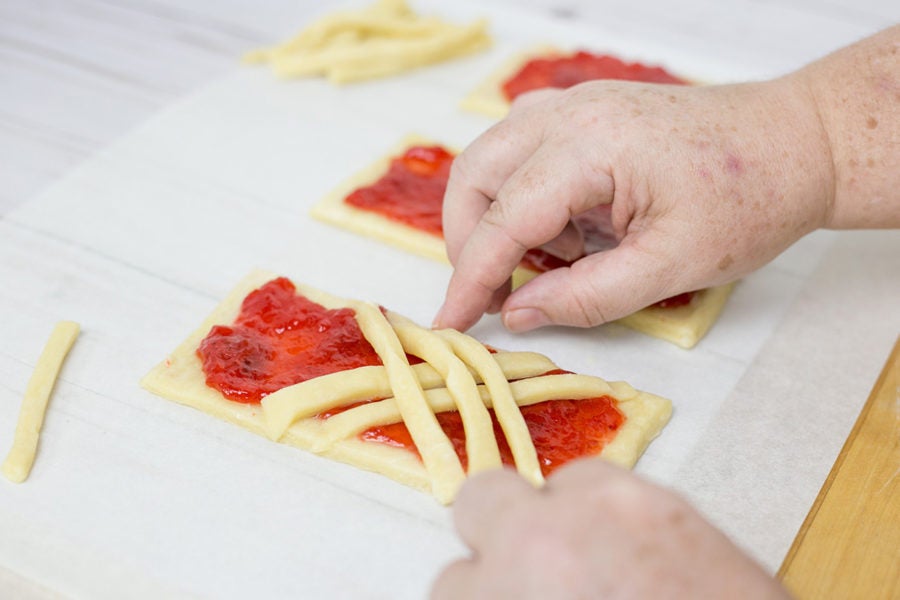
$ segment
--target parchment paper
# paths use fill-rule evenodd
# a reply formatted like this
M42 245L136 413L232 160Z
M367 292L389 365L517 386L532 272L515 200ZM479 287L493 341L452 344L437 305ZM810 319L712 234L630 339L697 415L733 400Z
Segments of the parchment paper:
M629 58L663 62L682 73L716 82L776 74L775 59L744 70L706 55L691 55L645 35L593 30L464 2L445 9L458 17L489 16L498 42L490 53L393 79L336 89L321 81L277 81L265 70L244 68L178 103L0 222L0 306L9 317L0 320L0 443L13 429L21 395L43 342L57 319L76 319L83 329L56 389L32 477L19 487L0 480L0 565L52 591L91 597L421 597L441 565L465 552L452 530L448 511L429 497L377 476L285 447L140 390L137 380L181 341L244 274L256 266L275 270L334 294L377 301L422 323L429 323L443 296L450 268L312 221L306 212L324 193L412 131L462 147L492 122L457 110L455 102L515 49L546 41L614 50ZM681 491L771 570L777 567L836 456L900 328L900 239L897 233L821 233L811 236L738 286L718 325L690 352L614 325L588 331L553 329L513 337L488 317L472 333L495 347L543 352L568 369L622 380L674 400L674 419L638 464L637 472Z

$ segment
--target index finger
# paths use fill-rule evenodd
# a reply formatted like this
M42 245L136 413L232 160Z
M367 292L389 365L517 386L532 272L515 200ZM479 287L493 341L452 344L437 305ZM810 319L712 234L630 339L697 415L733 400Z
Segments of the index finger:
M585 170L584 157L573 143L564 139L546 141L508 178L496 195L496 200L485 210L465 241L454 263L455 268L449 284L444 303L435 321L441 326L463 330L474 324L491 304L496 291L504 285L527 251L554 239L566 228L572 216L598 204L611 202L615 186L607 170Z
M442 216L443 233L450 262L455 264L463 245L493 201L506 181L533 152L540 140L535 135L534 123L523 123L514 115L490 128L475 140L460 154L454 159L444 197Z

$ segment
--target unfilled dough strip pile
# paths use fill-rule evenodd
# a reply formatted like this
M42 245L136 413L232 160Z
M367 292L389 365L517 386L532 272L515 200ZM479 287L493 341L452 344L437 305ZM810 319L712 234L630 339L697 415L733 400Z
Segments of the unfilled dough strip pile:
M57 323L38 361L25 392L16 428L13 444L0 470L6 478L15 483L20 483L26 480L30 473L36 454L39 438L50 396L64 360L80 331L79 324L69 321L62 321Z
M332 83L343 83L386 76L482 50L490 44L486 21L481 20L465 25L458 25L416 15L403 0L380 0L371 6L355 11L341 11L320 18L286 43L249 52L244 59L248 63L269 63L278 76L286 78L325 75Z

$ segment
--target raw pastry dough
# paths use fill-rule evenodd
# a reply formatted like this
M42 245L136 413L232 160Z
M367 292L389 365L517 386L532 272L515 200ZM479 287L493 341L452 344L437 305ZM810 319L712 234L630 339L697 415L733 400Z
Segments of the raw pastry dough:
M440 144L414 134L405 137L382 157L341 183L312 208L310 214L316 219L395 246L407 251L449 264L443 238L370 211L359 209L344 202L344 198L357 189L371 185L380 179L388 169L392 160L413 146L435 146ZM703 337L718 318L735 284L732 283L695 292L695 297L687 305L670 308L649 307L617 321L638 331L673 343L683 348L692 348ZM519 266L513 274L513 286L517 287L538 275L538 271ZM448 148L449 153L457 153L454 149Z
M514 75L530 60L541 57L548 58L563 54L559 49L551 46L539 46L514 55L508 58L498 69L493 72L472 91L460 101L460 108L469 111L483 114L493 118L500 119L506 116L510 109L511 103L504 94L502 88L503 84Z
M143 378L141 385L155 394L199 409L273 439L385 475L407 485L432 493L443 503L452 501L465 476L461 463L436 420L435 413L459 410L466 430L466 444L470 471L499 467L496 442L486 409L493 406L522 475L537 485L543 482L533 444L516 407L562 398L577 399L611 396L626 419L599 456L630 467L670 418L670 401L635 389L626 384L583 375L543 375L558 368L547 358L534 353L499 352L491 355L480 343L456 331L429 331L396 314L364 302L343 300L306 286L297 285L297 293L329 309L352 308L362 332L381 358L384 366L368 366L317 377L273 392L257 404L243 404L226 399L218 390L208 386L196 350L214 325L230 325L237 317L246 295L276 277L260 270L247 276L196 330L172 354ZM407 426L422 458L407 450L361 439L358 435L369 428L402 422ZM421 357L426 361L410 367L405 353ZM326 419L316 416L325 411L337 411ZM381 400L358 404L373 397Z
M29 475L35 459L40 433L50 396L63 362L79 333L80 327L76 322L62 321L57 323L40 357L28 384L22 404L12 447L0 469L6 478L15 483L24 482Z
M568 54L555 46L542 45L526 50L516 54L507 59L503 64L460 101L460 108L498 119L505 117L510 109L511 103L503 92L503 85L516 74L530 61L537 58L554 58Z
M256 50L246 55L244 61L250 63L269 62L279 77L303 77L324 75L333 83L344 83L386 76L482 50L490 44L486 21L482 20L465 25L455 25L436 18L425 18L414 13L404 0L379 0L370 6L356 10L340 11L324 16L305 28L295 37L274 47Z

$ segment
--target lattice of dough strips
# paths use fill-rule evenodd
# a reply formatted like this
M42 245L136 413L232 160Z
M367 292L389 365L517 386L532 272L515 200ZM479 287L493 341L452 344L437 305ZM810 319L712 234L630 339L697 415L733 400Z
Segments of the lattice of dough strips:
M664 398L635 390L624 382L607 382L597 377L572 374L543 375L559 368L541 354L526 352L491 352L475 339L453 330L432 331L371 303L343 300L307 286L297 285L297 293L329 309L352 308L361 330L380 358L384 366L368 366L325 375L277 390L257 404L243 404L226 399L219 391L207 385L196 350L213 325L234 323L246 295L277 276L258 270L244 279L198 328L166 360L151 370L141 383L146 389L159 395L196 408L276 440L391 477L400 482L431 493L442 503L451 502L466 475L450 440L438 424L436 413L458 410L465 429L469 474L502 466L488 407L493 409L521 475L538 486L543 480L537 454L519 407L556 399L576 400L610 395L626 420L599 456L627 467L632 465L669 419L672 404ZM422 459L408 450L361 439L358 435L369 428L402 422L406 425ZM352 406L325 419L316 415ZM425 361L411 366L406 353ZM375 398L385 399L351 406Z

